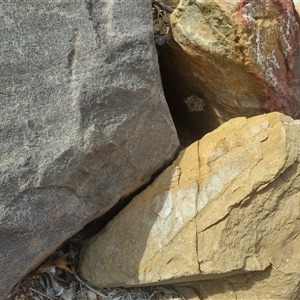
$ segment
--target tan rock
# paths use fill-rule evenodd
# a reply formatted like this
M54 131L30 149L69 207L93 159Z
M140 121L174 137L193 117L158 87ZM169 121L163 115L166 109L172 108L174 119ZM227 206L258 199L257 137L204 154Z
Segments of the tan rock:
M284 300L289 299L298 300L300 295L299 286L300 254L299 256L300 239L298 235L297 237L284 247L283 246L282 261L276 265L271 264L263 272L252 272L247 274L237 275L222 279L203 281L194 284L195 289L201 297L202 300L226 300L231 299L238 300L243 299L260 300L264 299L277 300Z
M293 287L300 278L300 268L294 268L300 261L294 245L295 239L300 232L299 220L300 210L299 204L300 168L298 164L300 122L276 112L248 119L238 118L231 120L182 151L176 161L159 176L150 186L137 196L132 201L103 231L90 240L82 254L81 273L85 279L97 286L126 286L144 284L185 282L215 279L244 273L252 274L256 271L269 272L272 268L293 277Z
M162 52L160 58L165 89L174 115L179 111L182 119L188 120L192 127L199 130L208 124L213 128L234 117L243 116L249 117L269 111L280 111L297 117L300 113L300 94L299 71L294 76L293 88L291 88L291 79L295 61L295 54L299 46L299 18L291 0L268 1L212 0L181 0L177 8L171 16L171 27L174 41L169 43L168 51ZM198 105L188 106L191 98L198 99ZM194 107L201 107L196 111Z

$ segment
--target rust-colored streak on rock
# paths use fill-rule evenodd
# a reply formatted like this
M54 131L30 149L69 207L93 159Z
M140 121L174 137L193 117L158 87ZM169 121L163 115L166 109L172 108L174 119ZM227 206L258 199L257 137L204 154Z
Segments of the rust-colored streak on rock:
M259 1L244 0L237 3L236 23L246 26L251 37L251 41L249 49L251 62L261 70L261 74L268 84L267 97L271 100L263 105L269 111L279 110L284 111L290 115L295 116L299 115L299 104L295 105L295 99L292 95L290 87L290 82L295 62L294 56L298 47L299 39L299 17L292 1L287 0L267 2L259 0ZM277 23L273 29L270 20ZM274 35L272 37L272 31L274 31Z

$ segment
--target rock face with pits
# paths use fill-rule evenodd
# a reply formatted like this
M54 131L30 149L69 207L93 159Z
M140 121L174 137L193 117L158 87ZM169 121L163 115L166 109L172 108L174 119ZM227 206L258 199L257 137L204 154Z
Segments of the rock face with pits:
M299 187L300 183L299 146L300 122L279 113L271 113L250 118L238 118L230 120L183 151L172 165L165 170L154 182L141 193L95 237L90 240L82 253L81 274L88 281L97 286L128 286L148 284L200 281L199 288L206 295L214 295L213 291L209 291L210 285L200 280L212 280L242 274L240 278L252 277L253 282L258 282L248 294L259 296L263 299L280 292L280 287L272 293L266 286L265 278L271 285L278 284L278 280L290 283L282 288L280 296L295 294L300 295L297 285L300 279L300 258L296 249L299 243L300 223ZM240 284L240 295L244 295Z
M224 122L234 117L243 116L249 117L266 112L279 111L295 117L300 116L300 100L299 67L294 72L295 60L295 55L299 46L299 17L291 0L269 1L245 0L204 0L200 1L192 0L182 0L171 16L171 28L173 39L169 41L169 45L160 55L162 73L168 100L174 115L181 114L178 118L189 124L194 130L203 131L203 127L215 128ZM185 100L192 96L202 98L206 103L205 110L197 112L191 112ZM299 56L296 63L300 63Z
M121 198L125 197L149 181L152 175L171 161L179 145L176 132L163 94L154 44L150 2L143 1L136 5L123 1L121 10L119 1L57 1L28 1L17 3L2 1L0 5L0 25L1 37L0 60L0 98L1 104L0 135L0 200L0 299L4 299L11 288L19 279L44 259L64 241L93 219L102 215Z

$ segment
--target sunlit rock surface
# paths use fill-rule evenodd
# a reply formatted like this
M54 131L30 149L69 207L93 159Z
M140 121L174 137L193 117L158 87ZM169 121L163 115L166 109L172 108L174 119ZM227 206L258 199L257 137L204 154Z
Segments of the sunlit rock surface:
M299 146L300 122L279 113L271 113L250 118L238 118L230 120L183 151L172 165L165 170L149 187L133 199L131 203L112 220L103 231L90 240L82 253L81 274L88 281L97 286L127 286L143 284L172 283L216 279L241 274L253 274L258 271L271 273L270 282L274 279L277 283L279 277L285 282L289 277L292 283L286 287L290 293L300 279L299 267L300 263L297 247L300 226L299 187L300 183ZM262 280L266 275L258 275L257 280ZM204 281L200 286L206 286ZM258 289L258 294L264 290Z

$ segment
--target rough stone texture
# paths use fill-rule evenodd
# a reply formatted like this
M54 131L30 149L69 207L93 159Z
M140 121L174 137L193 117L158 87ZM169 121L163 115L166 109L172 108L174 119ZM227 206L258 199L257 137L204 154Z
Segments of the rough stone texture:
M94 218L101 215L116 203L119 199L128 195L147 182L153 174L172 159L178 146L178 139L162 92L153 35L151 5L150 1L140 1L138 6L130 2L108 1L57 1L2 1L0 5L0 26L1 36L0 59L0 101L1 107L0 130L0 200L0 299L4 299L14 283L56 248L59 244Z
M160 54L161 66L165 91L174 117L188 124L194 129L201 133L215 128L231 118L241 116L249 117L274 110L286 113L294 117L299 116L300 112L300 94L299 71L294 78L294 87L291 89L291 79L294 66L294 57L299 45L299 16L290 0L267 1L247 0L223 0L182 0L171 16L171 27L174 40L169 40L169 45ZM196 96L202 98L206 104L203 111L191 112L185 101L190 96Z
M283 260L278 269L274 266L270 266L261 272L253 272L246 274L233 276L228 278L204 281L199 282L194 284L194 288L201 297L202 300L240 300L244 299L259 300L298 300L300 293L299 282L300 254L299 256L300 239L298 235L290 244L284 247Z
M150 186L134 198L130 204L96 236L90 240L82 253L81 273L85 279L97 286L116 286L158 283L173 283L215 279L245 273L251 274L255 271L262 271L255 281L266 277L263 272L271 272L283 281L281 293L291 293L291 288L300 295L296 287L300 280L299 257L297 245L300 228L299 218L300 214L299 191L300 180L299 147L300 122L282 114L276 112L247 119L243 117L230 120L183 151L172 165L165 170ZM273 276L268 279L273 285ZM263 292L263 288L258 291Z

